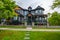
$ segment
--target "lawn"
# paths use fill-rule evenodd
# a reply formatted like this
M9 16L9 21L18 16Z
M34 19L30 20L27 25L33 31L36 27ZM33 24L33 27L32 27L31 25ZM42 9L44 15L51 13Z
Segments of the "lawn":
M44 26L32 26L33 29L60 29L60 26L55 27L57 26L48 26L50 27Z
M24 40L25 34L25 32L21 31L0 31L0 40Z
M26 28L26 26L16 25L4 25L0 26L0 28Z
M30 36L30 40L60 40L60 32L31 32Z
M60 32L44 32L34 31L30 31L30 40L60 40ZM27 31L23 32L25 31L9 31L7 30L3 31L4 30L0 31L0 40L24 40L26 32Z

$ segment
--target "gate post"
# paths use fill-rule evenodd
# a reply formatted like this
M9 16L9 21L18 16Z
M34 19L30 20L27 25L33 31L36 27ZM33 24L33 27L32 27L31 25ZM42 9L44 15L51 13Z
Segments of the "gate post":
M34 22L32 22L32 26L34 26Z
M27 26L27 22L25 22L25 26Z

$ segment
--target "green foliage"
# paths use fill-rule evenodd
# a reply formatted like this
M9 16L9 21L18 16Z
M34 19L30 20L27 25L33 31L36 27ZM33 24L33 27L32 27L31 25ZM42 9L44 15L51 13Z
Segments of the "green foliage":
M14 10L15 6L16 6L14 1L10 0L0 0L0 18L6 18L6 19L10 17L14 17L12 16L17 14L14 13Z
M60 0L55 0L52 6L52 10L53 9L57 7L60 7Z
M60 17L59 19L60 15L58 12L53 12L51 16L48 20L51 26L52 25L60 25ZM52 6L52 10L53 9L57 7L60 8L60 0L55 0Z
M60 25L60 14L57 12L53 12L51 16L51 17L48 18L48 20L51 26L52 25Z

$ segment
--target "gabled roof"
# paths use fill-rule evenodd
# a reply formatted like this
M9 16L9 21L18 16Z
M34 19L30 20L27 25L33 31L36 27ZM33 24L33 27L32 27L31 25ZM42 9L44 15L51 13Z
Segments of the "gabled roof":
M31 8L33 7L29 6L28 9L23 9L22 7L18 6L14 9L16 10L21 9L25 11L29 11L28 10L30 7L32 10L30 11L39 10L46 10L40 6L38 6L34 9Z
M42 10L46 10L40 6L36 6L38 7L34 9L36 10L41 9Z
M16 5L15 10L24 9L22 8L18 6L17 7Z
M32 7L31 6L27 7L32 9Z

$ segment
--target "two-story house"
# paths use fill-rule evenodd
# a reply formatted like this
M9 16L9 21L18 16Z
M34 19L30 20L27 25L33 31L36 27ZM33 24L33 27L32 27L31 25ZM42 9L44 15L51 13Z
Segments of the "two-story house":
M47 16L48 15L44 14L44 11L45 9L39 6L34 9L31 8L33 7L28 7L28 9L24 9L20 7L16 8L15 7L15 11L18 15L19 16L14 18L17 19L21 24L32 25L34 22L34 25L47 25Z

